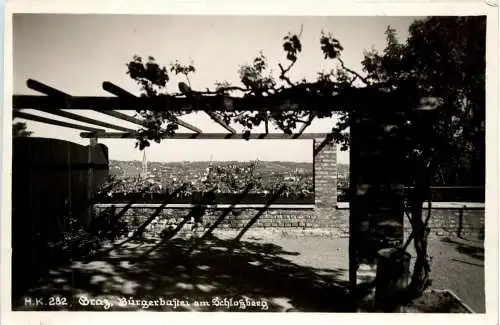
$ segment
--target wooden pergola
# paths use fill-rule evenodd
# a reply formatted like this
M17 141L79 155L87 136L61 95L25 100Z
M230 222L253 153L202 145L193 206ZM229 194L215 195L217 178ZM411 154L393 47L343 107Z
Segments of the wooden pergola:
M320 111L352 111L354 106L358 108L372 105L374 101L383 104L376 109L379 113L393 111L395 106L405 110L403 105L393 105L397 101L404 102L406 98L390 94L371 88L352 88L344 90L338 95L327 97L300 91L263 97L233 97L213 95L201 96L193 98L174 96L166 96L154 98L138 97L110 82L106 81L102 84L103 89L114 96L109 97L89 96L73 96L33 79L28 79L27 86L31 89L41 93L41 95L13 95L13 117L54 125L87 131L80 136L87 138L135 138L136 131L122 126L86 117L62 110L90 110L140 126L144 126L142 120L117 111L122 110L136 111L142 109L152 111L204 111L217 123L227 130L228 134L218 133L204 133L201 129L178 118L171 113L166 118L194 133L178 133L172 136L165 137L177 139L240 139L244 137L213 113L217 111L271 111L275 110L292 111L309 111L313 113ZM299 132L291 135L282 134L256 133L250 135L250 139L311 139L322 134L303 134L311 121L303 125ZM23 112L22 109L33 109L50 114L93 125L95 127L86 127L76 124L68 123ZM98 127L111 129L119 132L106 132ZM391 101L392 105L382 105Z
M143 110L167 112L168 120L193 132L163 136L169 139L296 139L333 138L333 134L304 133L310 122L303 125L298 132L290 135L265 133L239 134L216 115L216 111L311 111L311 117L322 111L336 111L368 113L379 117L376 122L358 122L363 119L351 119L360 126L351 124L351 177L349 266L351 286L356 288L358 277L357 271L360 264L365 263L357 256L363 256L367 238L372 236L369 229L360 230L366 222L370 221L370 228L388 221L398 221L396 228L402 231L403 223L403 211L394 206L394 193L392 184L402 184L393 171L398 168L398 161L393 161L392 157L380 155L381 146L375 124L397 112L405 111L409 105L414 105L407 93L401 92L385 92L372 87L343 89L341 93L325 96L300 89L282 91L274 95L267 96L231 97L218 94L189 97L183 96L166 96L154 98L138 97L109 82L103 82L102 88L114 96L106 97L73 96L37 81L31 79L26 82L30 89L40 92L40 95L13 95L13 117L81 130L81 137L90 139L91 144L97 142L97 138L128 139L138 138L136 130L71 113L62 110L90 110L143 127L143 120L118 112L120 110ZM171 111L204 111L217 123L227 130L227 133L205 133L200 129L173 115ZM90 127L60 121L23 112L24 109L31 109L93 125ZM367 196L360 192L360 188L365 186L378 189L384 188L393 194L378 194ZM402 241L403 235L398 232L397 239ZM114 132L106 132L103 128L110 129ZM375 217L375 226L371 224Z
M184 97L147 98L136 96L108 81L102 82L103 89L114 95L113 97L92 97L72 96L57 89L35 80L29 79L26 84L30 89L40 92L42 95L13 95L13 117L58 126L82 130L81 137L93 139L103 138L112 139L132 139L137 137L137 131L123 126L106 122L62 110L92 110L98 113L143 127L143 120L117 111L120 110L134 110L144 107L151 111L194 110L204 110L217 123L226 129L229 133L205 133L199 128L171 114L168 118L173 122L193 132L191 133L177 133L173 135L165 135L163 138L178 139L311 139L323 137L327 138L333 135L325 133L303 133L311 123L304 123L299 132L291 135L271 133L253 133L249 135L239 134L213 113L227 108L227 101L231 100L232 110L249 111L269 110L262 108L262 98L223 98L225 102L221 102L221 97L209 96L193 101ZM93 125L90 127L61 121L23 112L24 109L31 109L76 121ZM302 110L302 105L286 105L289 100L287 98L282 104L284 110ZM279 102L279 98L271 98L272 106ZM345 102L345 98L339 98L338 103L340 105ZM106 132L103 128L111 129L119 132ZM321 97L317 102L324 102ZM331 110L347 110L341 108Z

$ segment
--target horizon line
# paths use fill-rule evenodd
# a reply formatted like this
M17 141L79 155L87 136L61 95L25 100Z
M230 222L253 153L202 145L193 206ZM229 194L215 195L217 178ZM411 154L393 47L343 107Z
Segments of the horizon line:
M201 160L180 160L172 161L153 161L148 160L148 163L160 162L161 163L184 163L188 162L192 163L201 162L243 162L241 163L248 162L257 161L257 159L255 160ZM295 163L305 163L312 164L315 162L311 161L299 161L277 160L262 160L258 159L258 161L262 162ZM119 161L138 162L142 162L140 159L128 160L113 159L109 159L109 161ZM349 165L349 163L337 162L337 165Z

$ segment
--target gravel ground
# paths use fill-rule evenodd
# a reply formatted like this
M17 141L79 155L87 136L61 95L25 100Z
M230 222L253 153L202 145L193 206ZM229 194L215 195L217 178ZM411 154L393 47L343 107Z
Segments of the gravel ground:
M484 258L481 254L481 249L474 249L469 246L477 247L479 243L474 243L452 239L453 243L439 238L429 238L429 254L432 258L431 271L432 285L433 289L450 289L477 313L485 313L485 293ZM293 238L272 238L267 236L261 239L283 247L284 251L291 251L301 253L295 256L282 256L297 264L319 268L343 269L344 271L340 279L347 281L348 277L348 238L323 238L315 237ZM414 254L410 248L410 253Z
M284 297L293 298L291 306L302 306L303 310L320 311L317 307L321 302L333 299L329 292L317 289L324 286L326 281L332 281L330 288L335 285L333 279L342 282L348 282L348 238L297 236L284 236L274 232L249 232L242 239L246 244L231 253L225 245L231 241L214 242L198 253L194 249L195 257L186 256L185 248L180 250L167 250L157 249L147 259L134 262L131 258L140 256L154 245L145 243L128 245L109 255L109 259L98 259L88 264L77 263L52 272L50 277L30 294L35 297L37 292L49 292L72 294L100 295L107 292L127 296L131 294L154 295L158 294L192 292L195 286L198 293L211 292L210 285L217 285L220 289L237 292L242 291L277 298ZM429 252L432 257L431 274L433 289L450 289L476 312L485 313L484 270L484 257L481 243L474 243L456 239L448 240L437 238L429 238ZM290 299L285 303L274 301L275 311L285 310ZM235 238L234 233L217 234L220 239ZM180 287L183 281L194 287L189 289ZM309 305L312 297L319 298L317 304ZM309 288L312 292L299 294ZM337 304L342 305L343 300L339 300Z
M433 258L431 268L431 277L433 280L433 288L440 289L450 289L477 313L485 313L485 288L484 257L479 254L472 254L467 251L467 246L454 243L445 242L435 239L429 242L429 253Z

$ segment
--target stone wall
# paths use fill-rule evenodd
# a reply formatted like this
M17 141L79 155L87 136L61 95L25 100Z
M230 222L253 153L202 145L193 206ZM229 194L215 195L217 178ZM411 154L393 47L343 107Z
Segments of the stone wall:
M455 236L460 235L466 238L474 240L480 240L484 239L485 215L485 209L433 209L429 225L431 229L431 234L439 236ZM411 225L406 217L404 227L406 233L411 232ZM424 216L427 216L428 209L424 209Z
M170 228L175 229L179 224L184 223L181 231L190 231L194 226L201 230L205 231L213 227L218 231L222 230L241 231L249 226L252 233L270 230L288 235L311 236L349 237L349 209L335 209L326 222L314 209L224 209L208 208L202 211L188 208L181 209L175 208L160 209L156 208L138 208L116 207L114 214L127 222L131 231L136 229L150 218L156 216L146 230L149 235L158 236L166 229ZM476 239L482 239L484 235L484 209L433 209L430 221L431 234L438 236L456 236L460 232L465 238ZM110 210L109 206L96 204L94 208L97 215L101 214L106 210ZM411 232L411 227L407 219L405 219L405 231L407 235ZM427 215L427 209L424 209L424 214Z

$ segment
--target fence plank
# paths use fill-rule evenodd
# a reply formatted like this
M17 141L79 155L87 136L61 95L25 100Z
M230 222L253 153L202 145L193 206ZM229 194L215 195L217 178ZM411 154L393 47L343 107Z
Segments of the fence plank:
M87 153L90 147L60 140L28 137L13 139L12 182L12 242L13 258L12 262L14 287L21 289L46 271L51 254L47 244L52 240L56 241L67 227L68 214L82 218L88 205L87 170L82 170L81 166L87 165L96 170L92 188L103 182L108 173L108 169L101 166L108 161L106 146L98 145L93 147L96 154L92 156L92 160L87 160Z

